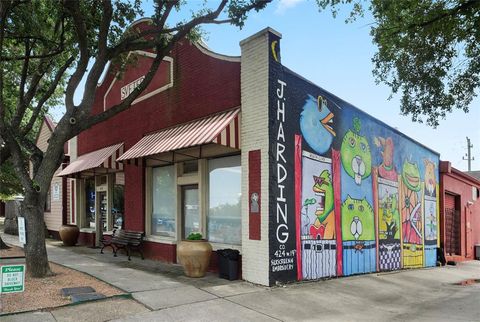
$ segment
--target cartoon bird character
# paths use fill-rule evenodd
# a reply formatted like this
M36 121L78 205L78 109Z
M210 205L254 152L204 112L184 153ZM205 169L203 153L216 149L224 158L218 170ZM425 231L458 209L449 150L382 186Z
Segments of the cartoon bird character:
M321 155L329 149L336 134L336 133L333 127L334 119L334 114L329 109L327 105L327 100L320 95L316 100L313 96L309 95L303 106L303 110L300 116L300 128L304 138L311 148Z
M393 163L394 145L391 137L384 138L382 137L374 137L374 144L379 148L383 148L383 152L382 150L381 153L383 160L378 169L379 176L388 180L395 181L397 180L397 173L395 167Z

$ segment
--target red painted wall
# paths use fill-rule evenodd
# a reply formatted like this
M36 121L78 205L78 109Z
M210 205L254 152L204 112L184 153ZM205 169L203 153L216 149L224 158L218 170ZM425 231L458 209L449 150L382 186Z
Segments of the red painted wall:
M240 63L220 60L205 54L187 41L183 41L181 45L176 46L171 55L174 60L174 83L173 87L134 105L129 109L107 121L97 125L79 135L78 144L78 154L81 155L91 151L124 141L126 150L139 140L144 134L158 130L232 108L240 105ZM92 113L96 114L103 111L103 97L113 79L113 75L108 75L97 91ZM118 93L109 93L113 95L121 95ZM127 70L124 77L128 77Z
M240 106L240 63L222 60L211 56L204 53L188 41L184 40L174 48L170 56L173 60L173 87L157 94L132 106L129 110L123 112L105 122L97 125L79 135L78 140L78 156L123 141L125 152L142 138L145 134L183 123L235 107ZM145 231L145 205L144 168L140 166L130 165L125 165L125 229ZM172 262L176 262L176 253L175 246L148 242L145 245L145 255L151 258L155 258ZM108 73L97 91L92 112L94 114L101 113L104 108L104 96L114 79L113 73ZM124 77L128 82L138 78L134 71L127 70ZM120 95L118 88L114 91L110 90L109 95ZM139 60L138 64L150 62L147 60ZM89 243L88 238L83 238L85 243Z
M446 260L454 260L458 261L466 259L474 259L474 244L480 244L480 199L474 201L472 197L472 185L480 190L480 181L477 180L450 166L449 162L441 161L440 166L440 186L441 192L440 201L441 199L440 208L442 242L445 243L444 210L445 209L443 201L447 192L459 196L460 200L461 228L461 257L453 256Z
M249 159L248 163L249 169L249 235L249 240L261 240L261 150L254 150L249 152ZM252 213L251 205L252 201L250 199L253 193L258 193L258 208Z

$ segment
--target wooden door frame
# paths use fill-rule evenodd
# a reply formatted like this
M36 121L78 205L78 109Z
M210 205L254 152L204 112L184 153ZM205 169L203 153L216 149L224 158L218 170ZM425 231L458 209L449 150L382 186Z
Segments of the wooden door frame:
M200 202L199 188L199 184L188 184L184 185L180 185L180 202L181 206L180 217L180 240L185 239L186 239L185 232L185 213L184 204L185 198L184 191L188 189L197 189L199 208L198 210L200 218L200 225L201 223ZM203 227L200 227L201 232Z

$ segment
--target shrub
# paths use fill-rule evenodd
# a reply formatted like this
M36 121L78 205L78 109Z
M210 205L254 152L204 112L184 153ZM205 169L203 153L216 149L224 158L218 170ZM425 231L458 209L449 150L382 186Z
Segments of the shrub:
M194 232L190 233L186 239L189 240L201 240L203 237L201 233L197 232Z

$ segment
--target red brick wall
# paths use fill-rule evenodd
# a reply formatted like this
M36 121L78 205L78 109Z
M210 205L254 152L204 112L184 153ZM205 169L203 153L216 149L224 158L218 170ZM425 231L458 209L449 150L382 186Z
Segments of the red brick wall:
M473 245L480 244L480 219L478 215L480 212L480 198L473 202L472 197L472 186L480 187L480 182L472 181L467 178L458 170L451 168L451 172L445 173L441 173L441 207L440 211L442 224L444 219L444 200L446 191L455 195L459 195L460 202L459 209L460 207L461 221L460 225L461 227L461 257L451 258L452 260L473 259L474 253ZM445 228L443 224L441 227L443 236L442 240L445 244ZM468 250L471 256L467 256L467 247L471 249ZM469 234L469 237L467 241L467 234ZM468 221L468 217L471 219Z
M125 200L124 205L125 209L124 216L125 224L124 228L128 230L141 231L145 232L145 199L144 168L141 166L130 165L126 164L124 168L125 178L124 196Z
M92 247L95 246L95 233L86 233L80 232L80 233L77 244L79 245L83 245L88 247Z
M142 138L145 134L235 107L240 106L240 63L221 60L205 54L186 40L176 46L170 55L173 59L173 87L155 95L134 105L130 109L119 114L105 122L97 125L80 134L78 138L78 156L123 141L125 152ZM141 166L125 165L125 229L141 231L145 231L145 199L144 170ZM145 246L145 253L147 257L165 260L171 262L176 261L176 249L174 245L169 245L147 242ZM104 108L104 95L114 79L113 74L107 73L106 77L98 88L92 113L96 114L102 112ZM80 236L81 244L90 244L92 241L89 236ZM120 95L120 93L111 91L108 95ZM129 77L128 69L125 73L125 78Z
M143 249L144 255L146 258L160 260L165 261L171 263L176 263L176 245L158 243L154 242L144 242Z
M261 150L254 150L249 152L249 194L249 240L261 240L261 174ZM253 193L258 193L258 211L253 213L252 214L251 203L252 202L250 199Z
M145 134L235 107L240 105L240 63L220 60L207 55L203 53L187 41L183 41L181 45L177 46L171 55L174 60L174 83L173 87L134 105L129 109L107 121L97 125L79 135L78 144L78 154L81 155L94 150L123 141L127 150ZM113 75L107 76L97 91L93 113L99 113L103 111L103 97L113 79ZM109 95L119 95L119 93L110 93Z

